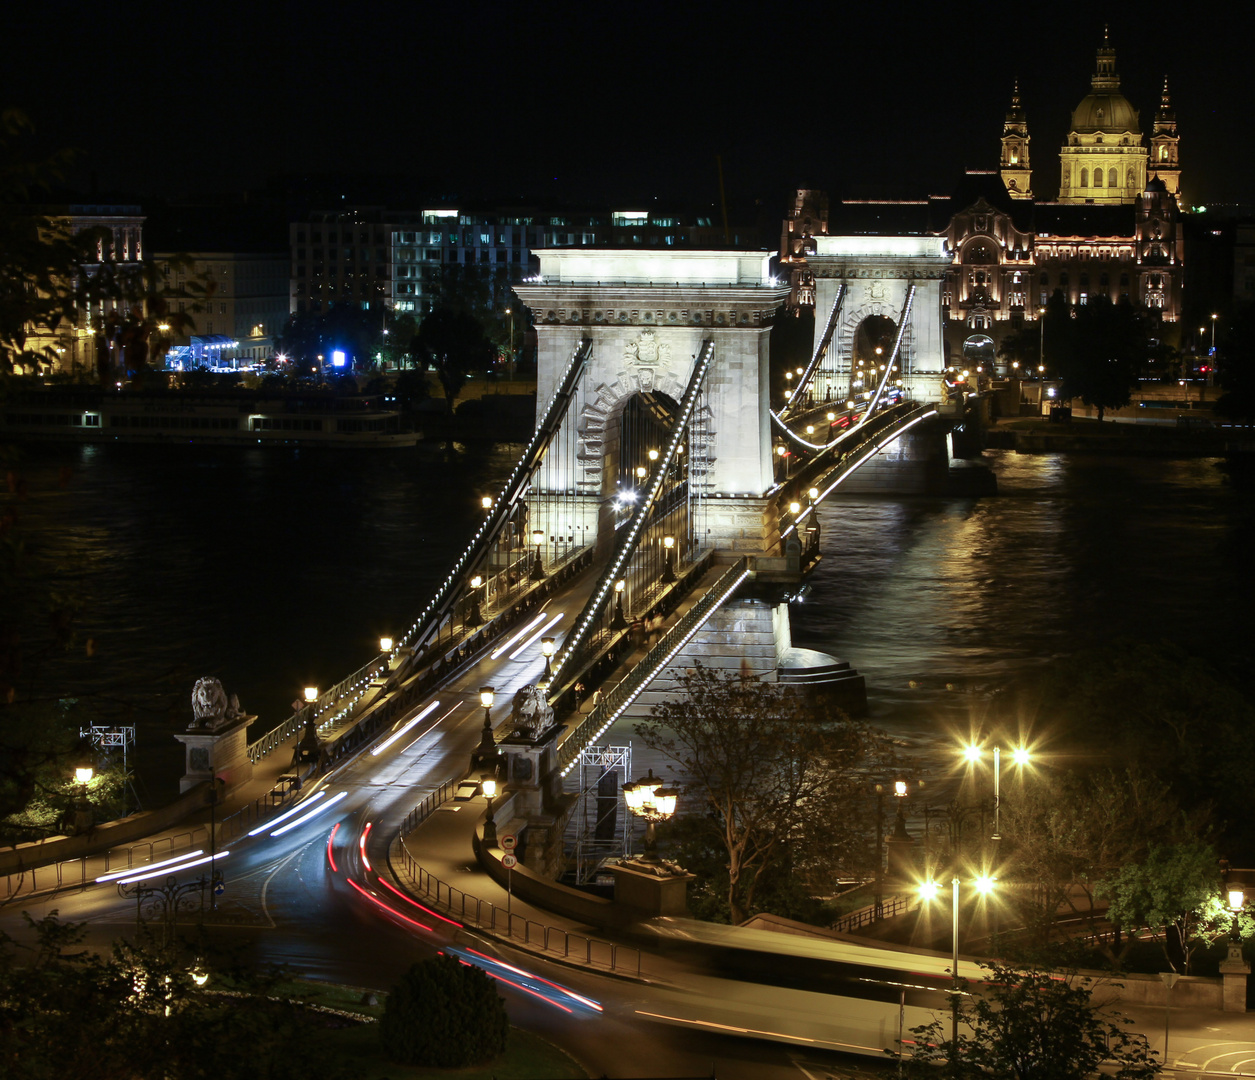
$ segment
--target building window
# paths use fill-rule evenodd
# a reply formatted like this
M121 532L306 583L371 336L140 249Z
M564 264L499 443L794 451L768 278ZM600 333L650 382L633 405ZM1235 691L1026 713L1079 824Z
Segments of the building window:
M1095 168L1093 176L1093 183L1095 188L1101 188L1103 185L1103 172L1101 168Z
M1088 294L1083 291L1079 293L1078 303L1081 305L1087 305Z
M1080 174L1080 186L1084 188L1088 186L1088 171L1086 168L1082 168Z
M1113 168L1108 171L1108 186L1112 188L1118 187L1118 175L1116 169Z
M1049 277L1048 273L1043 272L1040 276L1039 283L1042 287L1048 287L1049 283Z

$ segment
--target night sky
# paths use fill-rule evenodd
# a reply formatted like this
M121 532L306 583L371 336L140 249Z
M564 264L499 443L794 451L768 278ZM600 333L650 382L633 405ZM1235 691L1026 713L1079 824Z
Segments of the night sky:
M0 101L26 110L47 146L73 145L85 152L74 183L147 198L260 188L275 175L382 174L430 197L519 199L551 202L715 205L719 195L715 158L721 154L728 199L738 209L758 200L783 208L796 186L822 187L836 195L905 197L950 192L963 168L995 168L1004 113L1017 76L1029 122L1036 194L1055 197L1059 146L1074 107L1087 91L1104 20L1109 20L1123 86L1149 135L1164 75L1169 76L1181 137L1184 188L1191 203L1252 201L1254 142L1245 86L1251 63L1249 33L1208 6L1112 5L1075 17L1075 6L1050 14L1037 5L931 4L815 4L586 4L230 2L202 4L28 2L7 7Z

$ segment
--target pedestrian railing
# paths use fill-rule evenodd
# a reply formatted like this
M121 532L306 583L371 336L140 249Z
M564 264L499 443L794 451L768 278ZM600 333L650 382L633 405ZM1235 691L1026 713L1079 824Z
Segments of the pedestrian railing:
M747 559L742 556L716 580L705 593L659 640L619 683L570 730L558 749L559 765L564 774L572 767L582 749L591 742L629 706L749 574Z
M909 894L897 894L886 899L879 905L874 904L847 914L838 919L831 925L831 929L848 933L855 932L874 923L906 913L911 909L912 904L918 902L918 898Z
M641 977L642 959L638 949L542 923L458 888L438 878L423 867L410 851L407 842L416 828L456 790L455 781L446 781L407 815L403 831L394 840L390 854L394 870L403 870L413 891L464 924L550 955L588 967Z

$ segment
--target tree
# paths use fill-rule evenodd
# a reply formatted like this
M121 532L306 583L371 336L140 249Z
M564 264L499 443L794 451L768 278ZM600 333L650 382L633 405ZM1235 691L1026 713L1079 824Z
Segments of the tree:
M1103 879L1125 865L1143 858L1149 849L1148 836L1184 838L1203 826L1183 813L1165 784L1134 763L1123 770L1037 772L1027 775L1002 810L1003 840L1000 848L1011 874L1036 885L1035 910L1028 913L1030 924L1040 928L1039 942L1049 939L1057 911L1064 903L1096 930L1101 911L1096 910L1095 891ZM1102 947L1113 964L1121 960L1118 937ZM1088 902L1083 909L1074 900L1074 888L1078 886Z
M60 922L55 913L37 922L28 919L37 934L34 948L21 948L8 936L0 936L0 1074L11 1080L46 1080L70 1076L91 1080L124 1077L133 1080L296 1080L309 1074L309 1055L316 1054L321 1025L304 1001L276 993L275 979L235 967L189 962L168 951L156 952L119 942L108 957L97 955L82 948L84 926ZM319 1061L319 1075L347 1076L347 1070L335 1068L325 1057Z
M761 682L749 675L727 676L699 664L678 678L675 696L654 707L651 718L635 728L646 745L667 757L693 800L689 809L716 848L726 853L728 917L739 924L757 907L759 889L783 861L792 858L800 870L806 862L833 864L855 861L864 849L855 808L870 786L866 775L876 762L881 745L866 726L854 723L836 709L830 716L817 715L797 690L785 684Z
M452 419L456 398L474 370L486 371L495 360L496 350L484 332L482 325L472 314L447 307L438 307L424 319L415 338L415 347L424 364L434 370L444 389L448 414Z
M380 1039L385 1053L392 1060L402 1064L457 1068L489 1061L504 1051L508 1032L508 1020L503 999L498 994L491 978L477 967L463 964L453 956L443 955L414 964L390 992L380 1027Z
M1114 305L1106 295L1099 295L1072 310L1070 318L1051 318L1045 333L1051 338L1050 353L1057 357L1056 366L1062 378L1062 394L1065 399L1080 398L1085 404L1097 408L1099 422L1107 409L1121 408L1129 403L1132 390L1146 362L1149 347L1146 318L1125 299ZM1051 309L1047 316L1054 316L1056 309Z
M1108 917L1128 928L1146 928L1162 948L1170 966L1188 976L1192 957L1200 946L1209 947L1227 934L1233 926L1233 917L1223 897L1217 856L1211 846L1196 838L1171 845L1154 845L1143 860L1117 870L1099 885L1098 894L1109 899ZM1255 927L1245 914L1239 926L1247 937Z
M1143 1036L1129 1031L1125 1017L1104 1013L1093 1004L1091 991L1072 973L1064 975L1034 968L1025 971L995 963L984 966L986 982L975 987L961 979L957 1002L961 1020L957 1046L945 1037L949 1021L940 1019L911 1031L916 1037L909 1061L914 1077L937 1076L937 1065L947 1064L946 1076L969 1078L997 1077L1018 1080L1081 1080L1096 1075L1100 1065L1108 1065L1105 1074L1128 1080L1154 1077L1161 1068Z
M998 349L998 355L1009 362L1019 361L1020 371L1027 375L1035 373L1037 368L1042 362L1042 328L1034 323L1022 324L1016 329L1003 337Z

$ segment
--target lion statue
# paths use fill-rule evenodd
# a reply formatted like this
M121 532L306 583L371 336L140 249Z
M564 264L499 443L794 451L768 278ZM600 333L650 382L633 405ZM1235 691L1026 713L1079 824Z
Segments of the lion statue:
M192 706L194 718L188 729L208 728L212 729L239 718L245 715L239 704L238 696L233 694L228 698L219 679L212 677L202 677L195 683L192 693Z
M521 688L514 697L511 718L513 729L516 734L528 738L533 738L552 725L554 718L552 709L547 700L545 691L541 686L529 685Z

